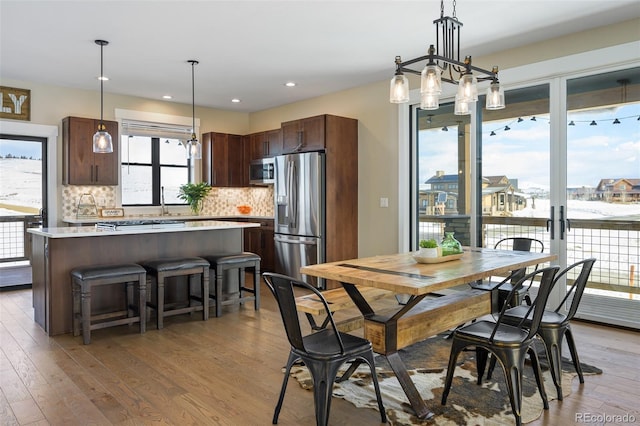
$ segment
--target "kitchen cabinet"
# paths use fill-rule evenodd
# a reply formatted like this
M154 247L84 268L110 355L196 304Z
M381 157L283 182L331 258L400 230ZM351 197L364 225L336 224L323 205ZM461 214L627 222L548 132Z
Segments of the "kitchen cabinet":
M248 162L259 159L276 156L282 153L282 133L280 128L273 130L255 133L248 135L248 151L249 153Z
M283 153L289 153L315 151L324 149L326 146L326 115L312 117L281 123L283 146Z
M65 117L62 122L63 162L63 183L71 185L118 185L118 171L119 163L118 148L119 144L118 123L111 121L102 121L113 140L113 153L93 153L93 136L97 131L100 120L96 119L75 117Z
M202 134L202 180L213 186L222 187L241 187L248 185L248 171L245 165L243 143L243 136L237 135L213 132Z
M274 229L274 220L258 220L261 226L258 228L245 228L244 233L244 245L245 251L253 252L261 256L261 272L274 272L275 256Z

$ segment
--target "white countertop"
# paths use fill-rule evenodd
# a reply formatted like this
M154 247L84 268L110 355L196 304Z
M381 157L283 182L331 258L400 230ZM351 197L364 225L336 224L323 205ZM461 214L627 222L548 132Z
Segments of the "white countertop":
M136 215L117 217L78 218L64 218L63 222L71 224L89 224L101 222L128 221L146 220L163 221L191 221L214 220L232 220L237 219L260 220L273 220L273 217L263 216L240 215L232 216L209 216L182 214L171 214L162 216L154 215Z
M214 230L235 229L253 227L260 227L259 223L207 220L199 220L197 221L185 221L183 226L177 227L157 228L135 229L124 229L112 230L98 229L94 226L57 227L47 228L28 228L26 232L51 238L66 238L89 237L103 236L148 234L174 232L184 232ZM174 216L166 218L172 220L185 219L185 217L178 218ZM123 217L118 219L123 222ZM158 219L153 218L154 221Z

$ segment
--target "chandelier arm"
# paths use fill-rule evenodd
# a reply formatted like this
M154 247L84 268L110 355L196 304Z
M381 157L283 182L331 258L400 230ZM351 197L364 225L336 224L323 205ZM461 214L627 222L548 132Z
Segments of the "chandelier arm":
M414 74L418 74L422 73L407 67L416 63L428 60L430 61L435 60L444 62L450 65L460 67L460 70L465 70L468 68L473 71L477 72L486 76L487 77L479 77L478 80L482 79L486 80L490 79L497 78L497 73L462 62L438 55L426 55L402 62L398 64L400 71ZM460 72L459 70L454 68L455 71Z

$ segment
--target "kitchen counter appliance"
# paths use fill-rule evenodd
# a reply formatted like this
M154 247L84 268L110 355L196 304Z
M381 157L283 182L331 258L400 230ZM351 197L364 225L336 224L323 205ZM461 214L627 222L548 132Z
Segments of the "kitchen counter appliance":
M324 288L324 280L300 274L300 267L325 262L325 154L320 152L303 153L284 155L275 157L275 178L274 187L275 209L275 237L276 272L297 278L319 288Z

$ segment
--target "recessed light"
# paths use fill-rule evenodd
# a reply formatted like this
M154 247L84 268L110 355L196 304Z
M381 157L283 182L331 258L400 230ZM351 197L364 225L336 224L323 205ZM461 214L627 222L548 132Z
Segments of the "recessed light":
M240 103L241 101L240 99L236 98L235 98L230 101L233 103Z
M296 83L291 81L290 82L286 82L285 85L285 86L290 87L295 87L296 85Z
M172 99L172 96L170 95L163 95L162 98L164 99L168 99L166 100Z

